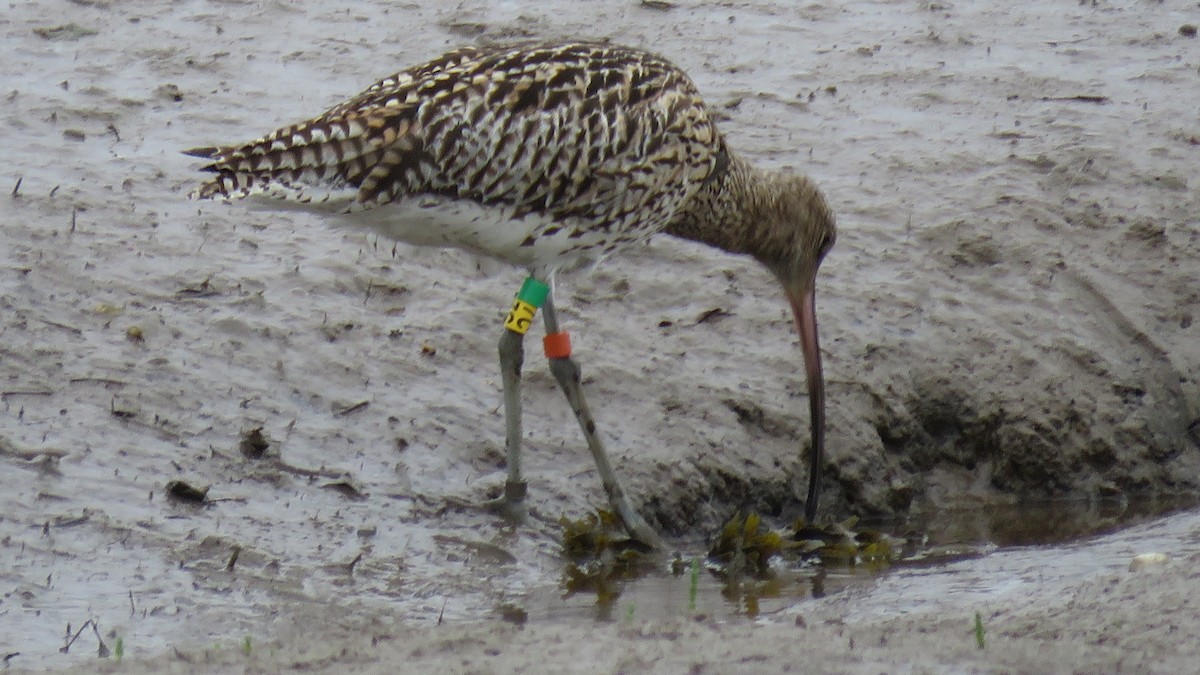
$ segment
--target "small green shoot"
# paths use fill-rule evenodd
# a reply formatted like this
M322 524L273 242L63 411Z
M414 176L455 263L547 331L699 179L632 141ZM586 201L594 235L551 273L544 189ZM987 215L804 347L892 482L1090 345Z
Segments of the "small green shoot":
M985 649L985 634L981 614L976 611L974 618L974 633L977 646L980 650Z
M625 616L626 622L632 622L634 618L635 610L635 604L631 603L627 606Z
M242 643L242 651L245 657L250 657L252 652L252 648L251 637L248 635L246 635Z
M698 591L698 587L700 572L700 563L699 558L693 557L691 562L690 571L689 594L689 602L688 607L690 613L696 611Z
M121 636L117 636L115 641L114 650L114 658L118 663L122 660L124 653L123 639Z

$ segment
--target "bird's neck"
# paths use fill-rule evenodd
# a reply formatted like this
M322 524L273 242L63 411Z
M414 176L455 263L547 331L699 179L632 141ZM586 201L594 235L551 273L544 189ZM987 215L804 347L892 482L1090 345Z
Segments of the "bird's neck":
M766 264L779 255L781 250L789 245L792 233L778 226L779 218L774 212L778 206L781 183L779 174L758 169L739 157L732 156L726 169L709 183L678 213L663 231L669 235L698 242L733 253L750 255Z

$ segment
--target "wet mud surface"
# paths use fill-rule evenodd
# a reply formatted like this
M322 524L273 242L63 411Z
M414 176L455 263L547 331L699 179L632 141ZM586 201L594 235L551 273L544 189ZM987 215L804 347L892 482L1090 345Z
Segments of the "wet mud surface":
M566 12L553 3L435 5L331 2L307 7L275 2L63 2L15 3L0 20L9 65L0 76L0 140L6 157L0 206L0 629L13 667L66 667L119 635L130 654L289 636L289 627L454 626L534 603L561 575L558 517L584 515L604 499L571 413L532 350L526 365L527 465L534 519L518 529L462 504L497 495L503 481L503 427L494 343L521 273L454 252L405 248L307 216L186 202L198 166L179 149L253 136L320 111L390 72L470 41L593 36L656 49L685 67L720 114L731 145L757 162L807 171L824 188L839 216L839 244L823 266L817 298L830 400L825 516L903 517L930 509L998 506L1040 498L1127 503L1196 492L1200 474L1199 219L1200 43L1182 27L1200 22L1189 4L1104 2L1015 8L922 2L675 4L591 3ZM785 520L799 511L807 431L803 370L783 298L757 264L665 238L602 266L560 278L560 315L574 339L592 406L630 491L650 521L679 542L698 541L742 505ZM1124 568L1111 561L1057 581L1086 594L1089 575ZM1193 523L1168 526L1185 561ZM58 649L90 620L100 626L65 654Z

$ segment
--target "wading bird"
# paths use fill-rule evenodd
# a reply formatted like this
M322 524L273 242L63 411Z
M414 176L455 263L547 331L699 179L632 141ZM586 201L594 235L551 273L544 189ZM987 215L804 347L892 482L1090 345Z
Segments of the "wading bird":
M507 316L499 343L506 427L507 479L503 496L494 503L516 517L524 516L526 485L522 472L520 372L524 356L523 339L539 307L543 311L545 355L583 431L612 506L634 537L658 545L658 536L633 507L611 465L580 386L580 371L556 316L552 287L555 270L580 258L602 259L661 231L756 259L777 277L790 304L806 364L811 421L811 449L806 518L815 520L824 442L824 390L814 302L817 267L835 242L835 219L821 192L805 175L759 170L731 152L691 79L662 57L636 49L592 42L463 48L389 77L313 119L281 128L249 143L192 149L186 153L212 161L203 169L216 174L191 193L192 198L228 200L250 198L281 200L325 214L332 223L371 230L410 244L460 248L525 268L529 273Z

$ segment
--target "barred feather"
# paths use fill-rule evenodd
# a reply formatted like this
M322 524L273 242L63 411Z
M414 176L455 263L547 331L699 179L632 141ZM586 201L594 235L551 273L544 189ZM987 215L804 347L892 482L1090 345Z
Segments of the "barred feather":
M599 247L602 254L657 231L726 163L724 144L690 78L666 60L638 50L591 43L461 49L389 77L311 120L287 126L244 145L198 148L187 152L213 161L203 169L218 174L190 195L202 199L230 199L257 196L286 199L352 213L384 205L400 205L419 197L434 197L437 205L465 201L493 211L498 227L513 229L523 222L521 237L501 236L496 251L480 245L478 232L416 232L401 223L381 224L383 213L370 223L399 239L461 246L523 264L537 263L532 252L506 249L534 247L540 237L563 233L535 257L561 258Z

